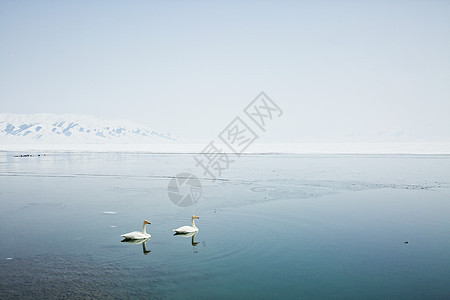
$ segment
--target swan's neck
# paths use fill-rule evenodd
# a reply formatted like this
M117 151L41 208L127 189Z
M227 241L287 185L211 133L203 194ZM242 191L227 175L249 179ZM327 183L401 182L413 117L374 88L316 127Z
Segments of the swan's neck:
M143 226L143 230L141 231L145 234L147 234L146 231L146 224L144 221Z
M196 224L195 226L194 218L192 218L192 227L196 229L197 229Z

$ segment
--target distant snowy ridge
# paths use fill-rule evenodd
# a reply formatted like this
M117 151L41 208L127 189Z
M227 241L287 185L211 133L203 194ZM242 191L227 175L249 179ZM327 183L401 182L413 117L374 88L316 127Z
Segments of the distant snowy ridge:
M171 134L158 131L127 120L108 120L97 116L65 114L61 115L53 114L16 114L2 113L0 116L0 143L37 143L60 144L78 144L91 143L95 144L122 143L165 143L177 140L178 137Z

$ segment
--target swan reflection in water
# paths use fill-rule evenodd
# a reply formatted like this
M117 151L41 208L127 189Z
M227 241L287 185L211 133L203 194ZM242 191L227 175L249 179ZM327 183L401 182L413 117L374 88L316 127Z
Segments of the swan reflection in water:
M145 239L136 240L128 239L123 239L121 242L132 244L142 244L143 254L146 255L151 252L151 250L147 250L146 247L146 242L150 240L150 238Z
M195 242L194 239L196 235L199 232L191 232L189 233L175 233L174 236L179 236L187 238L191 237L192 238L191 241L192 246L194 246L194 247L198 245L198 242Z

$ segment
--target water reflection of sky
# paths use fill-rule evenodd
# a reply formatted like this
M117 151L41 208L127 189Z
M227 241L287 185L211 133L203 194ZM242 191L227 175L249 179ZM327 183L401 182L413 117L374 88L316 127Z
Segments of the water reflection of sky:
M50 293L55 296L139 297L145 295L157 297L314 297L378 297L445 298L450 292L448 287L450 242L448 238L449 184L450 156L249 156L240 158L239 163L227 173L227 180L218 182L203 182L203 196L195 207L181 208L174 206L167 197L166 190L169 177L183 170L194 171L190 155L104 154L49 154L44 157L14 158L11 153L1 153L0 159L0 291L6 296L46 298ZM146 228L153 238L140 244L121 243L121 234L141 229L144 218L153 223ZM201 217L196 223L200 230L198 234L191 236L173 236L172 228L190 224L190 216L194 213Z

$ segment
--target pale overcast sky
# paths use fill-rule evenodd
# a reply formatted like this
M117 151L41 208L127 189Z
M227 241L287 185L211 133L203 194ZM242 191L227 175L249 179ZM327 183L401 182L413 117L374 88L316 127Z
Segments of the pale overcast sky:
M3 1L0 6L0 112L23 113L60 113L93 114L113 119L128 119L188 138L212 139L227 126L260 91L265 91L284 111L283 117L271 123L261 142L337 141L450 141L450 1L170 1Z

